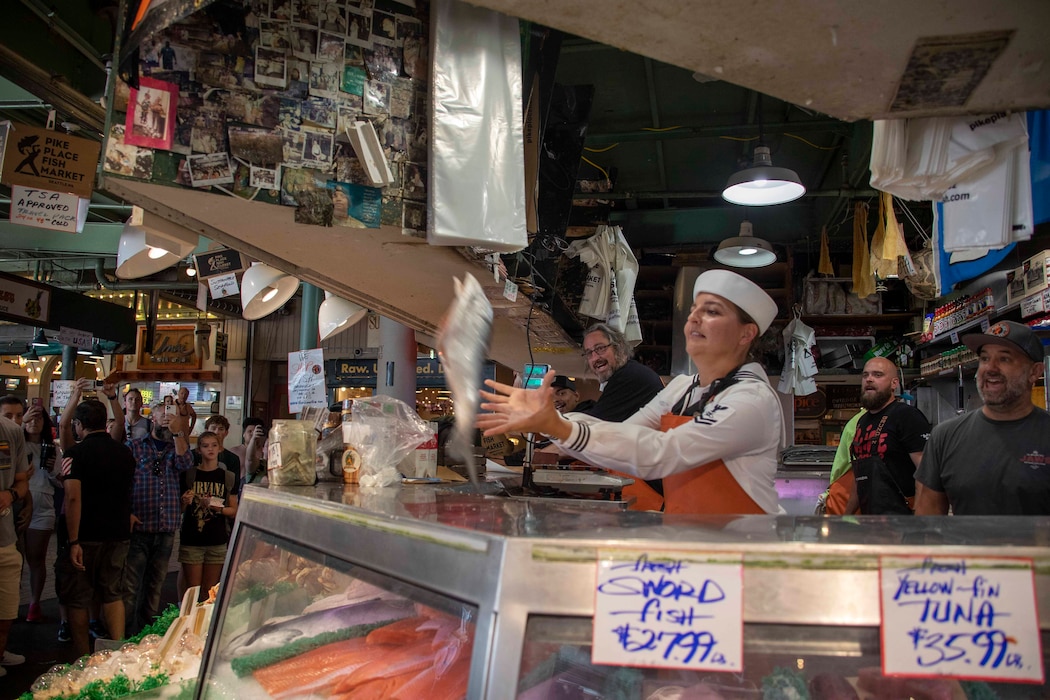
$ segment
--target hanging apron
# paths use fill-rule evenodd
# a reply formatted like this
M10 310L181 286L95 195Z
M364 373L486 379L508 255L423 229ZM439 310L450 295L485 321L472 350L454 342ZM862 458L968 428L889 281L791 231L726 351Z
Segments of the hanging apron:
M664 477L664 512L687 514L764 514L765 512L742 488L721 459L682 472ZM682 416L668 413L661 416L661 431L665 432L694 420L694 416Z

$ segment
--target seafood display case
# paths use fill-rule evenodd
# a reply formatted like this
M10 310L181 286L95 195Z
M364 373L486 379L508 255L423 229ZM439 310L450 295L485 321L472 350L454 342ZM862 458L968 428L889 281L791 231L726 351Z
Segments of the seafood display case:
M620 510L602 502L533 502L421 485L367 492L355 486L320 484L313 487L245 488L198 683L198 698L523 698L617 698L646 700L744 698L926 698L938 700L1050 697L1050 685L882 676L879 561L882 556L1008 557L1032 560L1041 650L1034 662L1046 668L1050 626L1050 518L823 518L811 516L674 517ZM600 553L611 551L669 551L733 557L742 563L743 671L731 673L592 663L591 652Z

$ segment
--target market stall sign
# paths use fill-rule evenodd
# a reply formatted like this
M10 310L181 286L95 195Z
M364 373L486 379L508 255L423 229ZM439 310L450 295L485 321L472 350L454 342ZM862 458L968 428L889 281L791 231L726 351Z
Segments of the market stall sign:
M194 338L195 326L157 326L152 347L147 347L145 341L147 329L143 326L139 327L138 337L137 370L176 370L193 371L201 369L201 358L195 352Z
M329 386L376 386L381 363L374 359L337 359L327 361L326 367ZM444 370L438 359L418 358L416 369L416 386L420 388L442 388L446 386ZM490 362L483 367L483 378L495 379L495 364Z
M244 259L239 252L232 250L221 250L195 255L194 264L201 279L240 272L245 269Z
M316 349L294 351L288 354L288 398L289 412L297 413L308 407L324 407L328 406L325 378L323 349Z
M827 399L827 406L829 410L840 409L852 409L861 410L860 399L861 387L857 385L825 385L822 390L826 393Z
M228 344L229 334L222 332L216 332L215 349L215 362L219 365L223 365L227 362L228 348Z
M827 410L827 399L823 390L819 389L815 392L804 396L794 396L794 413L796 419L807 418L811 419L823 417Z
M1032 563L1030 559L1012 558L916 557L881 557L880 564L883 674L1021 682L1044 683L1044 674Z
M743 615L742 560L740 556L666 550L603 550L598 555L592 647L592 664L738 672L743 670Z
M73 193L81 197L90 199L101 148L98 142L22 124L11 126L2 170L2 183L10 185L22 185L27 187Z
M18 323L37 326L49 323L51 294L48 286L13 276L4 275L0 277L0 318Z
M73 194L13 185L9 210L9 218L12 223L31 227L75 233L82 233L88 212L89 200Z

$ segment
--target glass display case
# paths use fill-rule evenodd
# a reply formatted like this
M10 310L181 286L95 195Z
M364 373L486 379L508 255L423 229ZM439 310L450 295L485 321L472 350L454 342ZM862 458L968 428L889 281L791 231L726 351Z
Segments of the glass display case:
M1050 686L951 679L908 679L881 675L879 558L883 555L972 557L1007 556L1032 560L1043 652L1038 661L1045 669L1050 627L1050 518L822 518L809 516L675 517L621 510L604 502L534 502L420 485L368 493L354 486L323 484L313 487L245 488L216 613L204 655L198 689L200 698L418 698L617 698L645 700L743 698L1046 698ZM743 672L736 673L599 665L590 660L599 550L729 553L743 561Z

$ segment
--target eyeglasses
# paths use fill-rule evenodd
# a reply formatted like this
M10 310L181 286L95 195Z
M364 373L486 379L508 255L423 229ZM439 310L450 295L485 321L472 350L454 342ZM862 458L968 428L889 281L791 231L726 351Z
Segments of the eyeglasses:
M599 355L604 353L612 344L600 344L602 345L597 345L590 349L584 349L581 354L584 358L588 358L592 355Z
M158 477L163 476L163 468L160 459L154 459L152 466L152 472L153 476Z

